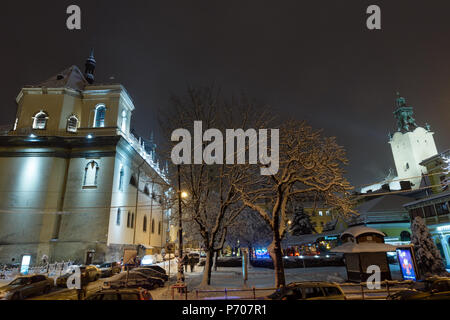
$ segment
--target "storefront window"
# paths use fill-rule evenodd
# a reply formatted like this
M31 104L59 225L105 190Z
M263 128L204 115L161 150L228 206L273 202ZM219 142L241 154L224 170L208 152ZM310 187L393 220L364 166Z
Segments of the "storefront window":
M444 202L445 203L440 203L435 205L436 211L438 216L439 215L444 215L449 214L449 210L448 203Z
M423 213L422 208L418 207L420 208L415 208L410 210L410 215L412 221L415 217L417 217L418 216L423 218Z
M424 208L425 216L426 218L436 216L435 209L434 211L434 206L430 205L431 206L425 206Z

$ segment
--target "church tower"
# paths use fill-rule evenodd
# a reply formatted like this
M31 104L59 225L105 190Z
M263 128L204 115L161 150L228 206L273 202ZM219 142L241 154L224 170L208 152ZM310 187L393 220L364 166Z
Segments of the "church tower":
M418 126L414 118L413 107L407 105L406 99L397 94L396 105L394 115L397 122L397 132L390 136L390 143L399 180L410 181L413 189L419 188L422 174L427 174L427 169L419 164L424 160L437 154L438 153L430 126L427 123L424 127Z

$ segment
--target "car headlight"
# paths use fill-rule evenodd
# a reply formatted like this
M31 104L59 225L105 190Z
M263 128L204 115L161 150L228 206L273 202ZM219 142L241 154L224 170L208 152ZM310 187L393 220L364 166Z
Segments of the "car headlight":
M9 292L7 291L4 291L0 292L0 300L2 299L6 299L9 294Z

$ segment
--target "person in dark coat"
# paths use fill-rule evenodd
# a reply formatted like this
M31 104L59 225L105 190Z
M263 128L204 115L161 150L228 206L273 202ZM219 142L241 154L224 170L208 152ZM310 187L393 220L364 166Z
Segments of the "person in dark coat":
M185 269L185 272L187 272L187 267L189 262L189 258L187 254L186 253L183 257L181 262Z
M87 294L87 287L89 283L89 281L88 276L86 272L81 272L80 277L81 277L80 282L81 288L79 289L77 289L77 294L78 300L83 300L86 298Z
M191 273L194 272L194 269L197 262L194 256L192 254L189 258L189 263L191 271Z

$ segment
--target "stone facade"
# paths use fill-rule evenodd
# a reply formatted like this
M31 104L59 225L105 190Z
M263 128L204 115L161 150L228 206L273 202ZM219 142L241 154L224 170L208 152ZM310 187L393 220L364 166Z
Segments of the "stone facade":
M20 262L22 255L32 255L32 264L39 264L42 256L47 255L51 261L72 260L85 264L88 252L95 252L93 261L98 262L120 259L124 248L129 247L155 248L156 252L165 246L169 227L168 219L170 212L163 205L169 186L165 177L166 172L157 165L153 146L145 146L141 139L130 133L130 123L134 105L125 88L120 85L97 85L89 83L77 67L73 66L39 85L23 87L17 98L17 118L13 130L0 138L0 263Z

